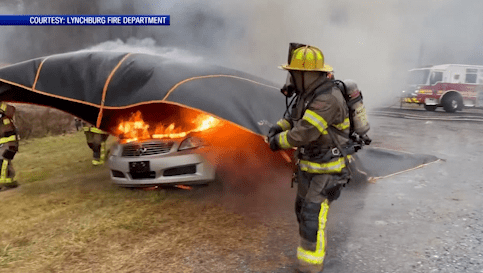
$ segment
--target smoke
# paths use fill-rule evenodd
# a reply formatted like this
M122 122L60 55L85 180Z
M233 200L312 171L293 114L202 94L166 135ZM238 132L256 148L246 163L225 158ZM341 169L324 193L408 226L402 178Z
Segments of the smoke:
M181 62L189 62L195 64L203 61L204 59L202 56L194 54L190 51L174 47L161 47L156 45L156 41L151 38L145 38L141 40L137 39L131 37L125 42L119 39L112 41L107 41L80 51L107 51L122 52L141 53L153 55L159 55L170 59L174 59Z
M223 206L240 213L248 215L253 219L264 220L268 217L293 210L293 200L295 196L295 189L291 188L292 166L282 154L272 152L262 138L226 122L223 122L214 128L199 133L202 138L210 144L209 153L205 156L216 168L217 180L212 183L211 199L220 201Z
M96 50L111 46L111 50L136 50L142 52L155 52L159 54L178 53L189 57L198 56L221 65L245 71L282 84L287 74L276 67L286 62L289 42L307 43L322 48L327 62L334 67L336 78L355 80L363 92L366 106L376 106L387 103L402 90L408 69L422 65L448 63L482 64L483 18L478 14L483 7L483 2L475 0L367 1L342 0L338 1L319 0L299 1L277 0L255 1L179 1L129 0L123 1L103 0L80 1L0 0L0 13L9 14L171 14L171 26L20 26L0 28L0 56L4 62L13 62L56 53L85 49ZM153 51L143 51L142 47L157 50Z

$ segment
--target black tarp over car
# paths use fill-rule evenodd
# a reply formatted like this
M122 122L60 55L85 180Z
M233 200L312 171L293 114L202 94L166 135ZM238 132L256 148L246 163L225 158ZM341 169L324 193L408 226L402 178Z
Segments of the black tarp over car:
M161 119L172 114L174 108L181 107L197 109L231 122L249 130L254 133L264 135L268 130L268 126L257 124L264 119L273 124L280 118L285 110L285 100L275 85L267 81L239 71L200 62L183 62L157 55L115 52L87 51L79 51L34 59L0 68L0 100L43 105L63 110L112 133L119 117L140 109L146 119Z
M71 114L114 134L119 121L127 118L133 113L140 110L146 122L156 122L176 116L180 109L197 109L225 120L255 134L263 136L268 132L267 123L260 125L261 120L273 124L282 117L285 110L285 98L274 84L260 78L235 70L213 65L206 64L200 61L182 61L157 55L134 53L92 51L79 51L34 59L0 68L0 101L31 103L56 108ZM436 161L436 157L429 155L409 155L394 151L385 151L366 147L359 154L364 164L363 168L373 177L382 177Z

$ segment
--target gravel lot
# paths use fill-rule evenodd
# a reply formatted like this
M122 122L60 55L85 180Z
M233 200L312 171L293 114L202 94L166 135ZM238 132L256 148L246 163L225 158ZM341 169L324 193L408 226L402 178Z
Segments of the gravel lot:
M330 246L325 272L483 272L483 211L481 210L483 189L482 183L483 171L480 160L483 153L482 125L478 123L412 120L392 118L372 117L374 140L385 146L393 145L403 150L414 153L431 154L445 160L422 168L378 181L374 184L349 187L338 201L333 204L329 230Z
M356 272L360 273L389 272L483 272L483 225L482 196L483 192L481 160L483 152L483 125L479 123L415 120L373 116L371 120L373 145L412 153L434 155L443 160L424 167L370 183L354 183L345 188L340 199L333 203L329 215L328 231L329 241L324 273L337 272ZM275 185L267 184L244 197L238 194L238 204L230 198L226 198L228 207L248 214L263 221L274 230L273 236L260 244L261 255L250 259L274 264L274 260L279 260L277 268L262 272L294 272L295 252L298 241L298 229L293 210L294 189L290 189L289 185ZM256 206L247 206L246 196L253 200L264 200L269 196L269 202L258 202ZM235 267L237 272L261 272L248 269L242 263Z

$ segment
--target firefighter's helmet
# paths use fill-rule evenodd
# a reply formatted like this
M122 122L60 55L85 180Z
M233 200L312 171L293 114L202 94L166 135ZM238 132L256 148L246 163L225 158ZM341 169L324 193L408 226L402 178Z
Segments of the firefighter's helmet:
M289 64L283 65L279 67L286 70L311 71L330 72L334 69L329 65L324 63L324 56L321 50L316 47L311 46L307 46L298 48L293 51L292 58Z

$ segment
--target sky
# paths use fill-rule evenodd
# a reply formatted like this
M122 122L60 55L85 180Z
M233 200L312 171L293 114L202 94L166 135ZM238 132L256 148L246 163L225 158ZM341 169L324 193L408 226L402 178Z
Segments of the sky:
M403 88L407 70L418 66L444 63L483 64L483 17L479 14L483 7L483 1L473 0L390 0L381 1L343 0L334 1L320 0L297 1L293 0L198 1L108 0L87 0L83 1L63 0L42 1L38 0L0 0L0 13L7 14L167 14L171 16L171 26L0 26L0 62L12 63L47 55L90 48L144 52L170 53L181 58L192 57L220 65L241 70L268 79L280 86L285 82L286 72L276 67L287 62L288 46L290 42L304 43L319 47L324 53L326 62L334 67L336 78L355 80L364 95L364 103L370 107L388 105Z

